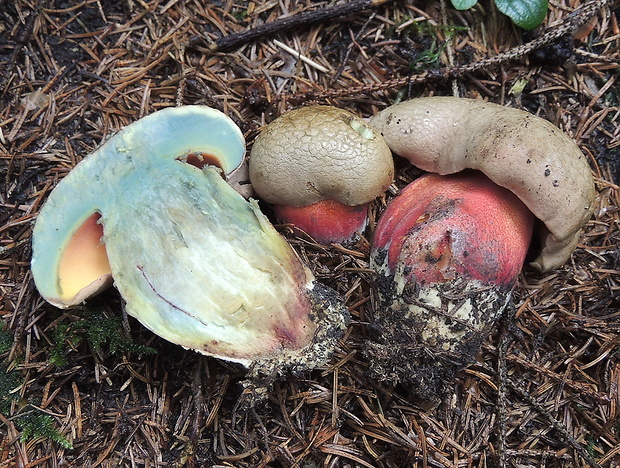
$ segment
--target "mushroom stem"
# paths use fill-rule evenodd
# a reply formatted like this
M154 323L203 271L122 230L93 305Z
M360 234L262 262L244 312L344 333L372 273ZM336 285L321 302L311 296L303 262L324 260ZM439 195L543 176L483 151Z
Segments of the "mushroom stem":
M300 207L296 207L284 205L274 205L274 213L278 222L291 224L296 228L304 232L320 243L326 244L331 243L347 243L352 241L363 232L367 224L368 203L360 205L352 206L333 200L326 199L313 204Z
M376 333L366 350L372 364L372 374L379 379L415 383L414 393L424 400L433 401L441 395L447 383L460 370L473 361L489 329L502 314L509 302L532 237L534 217L521 201L508 190L498 186L479 172L467 171L449 176L427 174L409 185L390 203L377 224L371 251L371 265L378 273L377 288L380 305L371 328Z

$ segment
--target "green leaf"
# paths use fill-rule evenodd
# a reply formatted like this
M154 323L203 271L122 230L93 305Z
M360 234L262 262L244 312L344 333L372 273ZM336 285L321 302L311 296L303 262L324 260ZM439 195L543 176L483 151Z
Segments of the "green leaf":
M458 10L466 10L474 6L477 2L477 0L451 0L452 5Z
M522 96L521 95L524 89L528 83L528 79L518 79L510 89L509 92L510 95L518 96Z
M546 15L548 4L548 0L495 0L495 3L500 12L510 17L515 24L524 29L529 30L534 29L542 23Z

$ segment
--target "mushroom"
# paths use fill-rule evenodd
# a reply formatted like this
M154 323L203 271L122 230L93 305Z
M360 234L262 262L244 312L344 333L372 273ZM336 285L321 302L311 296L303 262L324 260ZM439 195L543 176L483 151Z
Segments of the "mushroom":
M536 228L542 248L531 264L543 272L558 267L566 262L577 245L581 228L590 218L594 208L595 189L591 170L586 159L577 146L566 134L549 122L527 112L477 100L448 97L415 98L387 108L370 119L369 125L382 135L393 152L407 159L415 166L426 171L441 174L450 174L467 169L478 169L497 184L510 190L526 205L539 221Z
M78 305L112 280L126 302L126 311L159 336L183 347L250 367L249 377L257 379L257 388L288 369L308 369L325 362L346 325L348 313L337 293L317 282L282 236L277 233L254 201L247 201L227 184L221 175L230 173L242 162L246 146L239 128L221 112L204 106L186 106L159 111L126 127L80 163L56 186L41 210L34 227L32 269L36 287L47 301L62 308Z
M255 140L250 154L249 167L250 180L256 193L267 202L274 204L274 212L278 221L292 224L322 243L351 241L365 229L367 223L368 203L385 191L392 181L394 173L393 159L387 144L362 119L347 111L329 106L310 106L291 111L279 117L264 128Z
M591 216L595 197L594 183L588 163L571 139L550 123L528 113L474 100L451 98L419 98L390 107L371 118L370 125L383 135L392 150L418 167L431 173L417 179L392 200L378 222L372 240L370 264L377 273L376 289L379 302L371 328L373 335L366 348L373 375L379 379L414 383L413 392L423 400L433 402L440 398L457 372L472 362L488 332L510 304L511 295L529 248L533 230L537 230L542 247L532 264L543 271L559 266L568 259L577 243L580 229Z
M371 328L375 333L365 349L374 377L383 380L416 383L412 392L425 401L434 401L440 397L455 374L472 361L489 331L507 306L530 244L534 221L533 215L513 193L495 184L480 172L468 171L450 175L426 174L405 187L397 197L391 201L377 223L372 242L370 262L371 268L377 272L376 287L380 303Z

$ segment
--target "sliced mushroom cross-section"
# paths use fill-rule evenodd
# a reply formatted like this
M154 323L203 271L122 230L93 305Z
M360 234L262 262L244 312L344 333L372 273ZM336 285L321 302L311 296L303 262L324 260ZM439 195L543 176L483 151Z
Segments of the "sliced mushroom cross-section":
M248 202L228 185L222 176L233 171L243 160L245 149L244 138L236 125L222 113L204 106L188 106L160 111L127 126L75 167L53 191L41 211L34 228L32 270L37 287L46 300L62 308L80 303L112 278L125 301L127 312L164 339L203 353L257 368L257 373L274 374L289 367L310 368L326 360L346 322L347 310L334 292L315 282L313 276L252 201ZM216 162L219 168L209 163L201 169L185 160Z

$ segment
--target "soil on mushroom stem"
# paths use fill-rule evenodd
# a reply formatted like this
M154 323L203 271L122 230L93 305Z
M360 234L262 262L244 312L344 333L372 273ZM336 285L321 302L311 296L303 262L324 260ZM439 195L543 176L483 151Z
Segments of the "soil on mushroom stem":
M511 291L504 288L487 288L483 291L466 291L467 281L454 281L438 287L436 291L442 304L470 304L472 322L488 323L483 329L473 330L457 319L446 319L445 337L431 344L419 336L431 318L439 313L434 306L418 300L419 290L405 291L401 307L392 307L389 301L379 303L380 315L372 320L369 326L369 338L363 350L370 364L369 374L377 380L404 384L408 394L416 398L424 405L435 405L451 391L456 374L473 362L483 343L500 317L514 312L514 307L509 304ZM378 276L377 289L384 291L383 296L391 299L394 294L394 277ZM410 311L413 304L418 306L415 314Z

